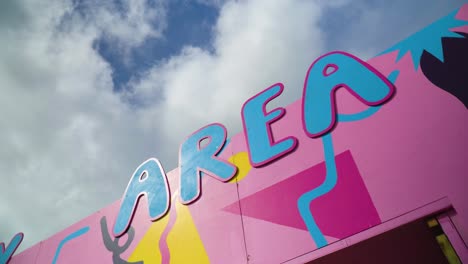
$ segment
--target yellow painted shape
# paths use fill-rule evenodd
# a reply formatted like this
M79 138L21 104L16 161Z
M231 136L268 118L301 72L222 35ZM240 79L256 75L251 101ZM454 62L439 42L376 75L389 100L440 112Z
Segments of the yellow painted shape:
M227 182L231 183L235 183L237 181L235 180L240 181L246 177L252 168L252 167L249 160L248 153L246 152L239 152L229 158L228 161L234 164L238 167L238 170L235 176L229 181Z
M189 207L176 202L177 218L173 228L168 235L167 241L170 253L170 264L177 264L198 263L196 264L210 263L209 259L207 255L188 208Z
M159 248L159 240L164 230L168 223L169 218L169 214L176 212L170 212L162 218L153 223L138 244L127 261L131 262L135 262L143 260L145 264L157 264L161 263L162 257Z
M438 225L438 221L434 218L431 218L431 219L427 221L427 223L430 228L434 227Z

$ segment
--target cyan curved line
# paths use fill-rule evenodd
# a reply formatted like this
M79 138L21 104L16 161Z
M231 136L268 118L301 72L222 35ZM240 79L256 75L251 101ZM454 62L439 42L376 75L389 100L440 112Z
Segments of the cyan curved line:
M299 212L312 238L315 242L318 248L325 246L328 244L323 234L314 219L310 210L310 203L315 199L327 193L333 189L337 182L337 171L332 138L330 132L322 137L326 170L326 174L324 182L321 185L314 189L301 195L297 202ZM352 122L362 120L371 116L379 110L382 106L377 106L375 107L371 107L361 112L353 114L338 114L338 121L345 122ZM394 84L399 74L398 69L389 74L388 79Z
M90 228L87 226L85 227L80 229L69 235L62 240L59 244L56 250L54 258L52 262L52 264L56 264L56 262L60 253L61 250L65 243L82 235L88 232Z
M327 193L332 190L335 186L337 181L337 171L335 162L335 158L331 134L329 133L322 137L322 143L324 147L324 151L326 170L326 174L324 182L321 185L314 189L301 195L298 201L298 208L301 216L306 225L309 232L316 244L318 248L320 248L327 245L327 241L319 228L316 223L313 217L310 209L310 205L311 201Z

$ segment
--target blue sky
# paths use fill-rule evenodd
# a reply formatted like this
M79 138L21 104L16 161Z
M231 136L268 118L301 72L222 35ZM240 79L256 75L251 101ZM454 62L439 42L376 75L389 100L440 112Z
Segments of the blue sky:
M465 1L429 0L394 0L332 0L326 1L280 0L233 1L223 0L132 0L51 0L46 2L35 0L9 0L0 2L0 92L0 108L4 118L0 120L0 217L0 241L9 241L15 233L22 231L26 234L21 249L29 247L120 198L134 169L143 161L151 157L158 158L167 172L176 167L179 143L190 133L209 123L220 122L227 126L230 136L241 131L240 110L244 101L274 83L283 82L286 90L275 103L285 105L299 99L305 72L314 59L331 50L345 50L365 59L375 55L463 4Z
M175 0L168 3L167 12L167 27L165 30L163 39L147 38L141 45L130 52L130 60L126 61L121 55L119 50L114 47L111 40L104 38L99 39L96 43L96 48L101 56L111 64L115 72L112 76L115 88L118 92L132 78L138 78L138 74L149 69L156 63L161 60L166 59L180 52L184 45L190 45L209 50L213 49L211 44L213 27L219 14L219 8L215 6L196 2L197 1Z
M194 46L213 52L213 29L219 14L220 6L212 3L182 0L174 0L167 3L167 9L166 20L167 26L164 30L164 35L162 39L148 37L138 46L131 50L129 55L122 56L121 51L113 45L112 39L100 38L95 43L95 48L104 59L111 64L113 71L112 78L116 92L126 88L126 84L133 78L139 78L141 74L162 60L167 59L179 53L185 45ZM386 4L382 1L368 0L355 3L350 2L338 7L333 5L324 8L323 20L319 21L321 27L326 28L326 50L347 50L351 45L341 41L342 36L355 32L351 25L355 24L368 8L385 8L387 12L380 21L385 22L390 22L394 28L405 27L416 30L422 25L414 22L412 12L419 9L421 5L421 1L401 2L392 5ZM377 52L401 38L400 34L387 34L380 32L379 36L368 38L353 38L352 47L367 46L373 50L365 55L372 56L370 52ZM437 3L427 11L420 15L423 21L428 21L440 13L435 8L439 6L444 10L449 10L444 6L456 6L457 1L453 1L454 5L441 2ZM122 1L116 1L120 12L125 13ZM79 5L81 1L76 1Z

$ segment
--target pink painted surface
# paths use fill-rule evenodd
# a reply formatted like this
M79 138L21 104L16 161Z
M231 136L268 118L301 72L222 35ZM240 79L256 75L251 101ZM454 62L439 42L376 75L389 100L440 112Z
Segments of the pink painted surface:
M444 232L447 236L449 240L456 252L462 263L468 263L468 249L467 247L461 238L460 235L455 227L448 214L443 214L437 218Z
M28 263L35 263L37 256L39 253L41 245L41 243L40 243L38 244L37 244L18 254L11 258L9 264Z
M347 151L336 156L338 174L342 176L333 190L325 195L313 201L310 205L310 209L316 217L317 223L325 235L341 239L361 231L367 228L381 223L379 217L352 159L351 152ZM296 205L297 201L302 194L317 187L323 182L326 173L325 164L321 163L247 197L240 200L243 215L290 227L307 230ZM240 215L238 200L234 204L227 206L224 210Z
M468 126L468 111L458 98L436 86L427 79L420 67L415 69L409 53L396 63L397 51L378 56L367 62L386 77L397 69L400 73L395 83L396 94L376 113L367 119L354 122L338 122L331 134L338 172L338 183L332 191L313 201L310 208L329 245L318 250L297 211L297 198L303 193L321 184L325 174L323 145L320 138L313 139L308 137L302 127L301 99L286 107L286 114L280 119L271 124L272 139L282 139L294 136L299 142L294 151L260 168L251 168L246 177L237 182L224 183L207 176L202 177L202 194L198 200L188 206L194 224L211 263L275 263L287 261L295 263L329 253L421 217L452 207L457 213L450 218L464 245L468 245L468 200L466 194L468 163L466 157ZM84 227L90 227L88 232L64 244L56 263L112 263L112 253L108 251L103 243L100 221L104 215L108 220L108 229L112 227L120 202L116 202L102 210L58 233L47 240L13 257L11 263L51 263L61 241L70 234ZM140 202L131 226L135 229L135 238L129 248L121 256L124 261L128 259L151 226L146 203ZM360 112L368 108L345 90L340 89L336 96L338 114ZM243 132L232 137L219 157L226 160L235 154L248 151ZM163 239L150 248L156 252L170 254L171 248L165 248L165 237L173 230L170 225L164 232ZM172 196L179 187L178 169L167 173ZM468 20L468 5L464 5L456 18Z
M322 249L309 252L286 261L287 264L300 264L311 261L337 251L344 248L358 243L369 238L376 236L393 229L419 219L435 212L442 212L449 209L451 205L449 200L446 197L420 207L402 215L389 220L371 228L342 240L337 241Z

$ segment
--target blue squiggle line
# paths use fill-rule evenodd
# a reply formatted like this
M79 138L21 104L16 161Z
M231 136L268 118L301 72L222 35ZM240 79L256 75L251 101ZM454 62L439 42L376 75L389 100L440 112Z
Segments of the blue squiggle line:
M82 235L88 232L90 228L88 226L85 227L80 229L69 235L62 240L59 244L56 250L56 251L52 264L56 264L56 262L60 253L61 250L65 243Z
M329 133L322 137L322 142L324 147L324 151L326 170L326 174L325 181L318 187L312 190L301 195L298 201L298 207L300 214L317 246L319 248L327 245L327 241L317 225L313 217L309 207L311 201L327 193L333 189L336 184L337 180L337 171L335 162L335 158L331 134Z
M310 203L315 199L327 193L333 189L337 182L337 171L332 138L330 132L322 137L322 141L326 168L326 174L324 182L321 185L314 189L301 195L297 202L299 212L311 236L315 242L318 248L325 246L328 244L324 236L314 219L310 210ZM338 115L338 121L345 122L352 122L361 120L370 117L382 107L380 105L375 107L371 107L359 113L343 115L345 114ZM398 69L389 74L388 79L394 84L399 74Z

